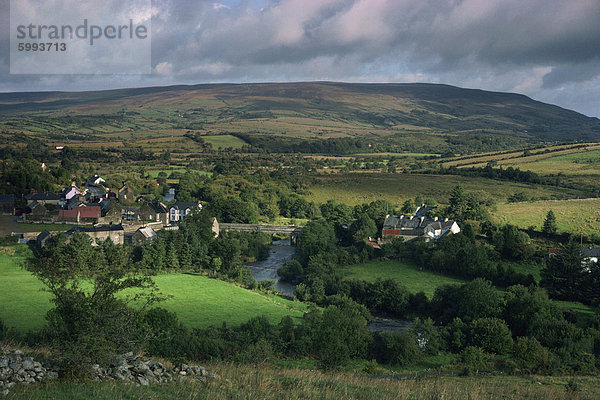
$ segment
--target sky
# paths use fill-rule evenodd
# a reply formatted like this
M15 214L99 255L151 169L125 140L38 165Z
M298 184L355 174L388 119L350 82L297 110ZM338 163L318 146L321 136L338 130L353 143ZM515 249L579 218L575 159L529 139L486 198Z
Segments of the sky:
M340 81L345 82L417 82L442 83L462 87L524 94L535 99L577 111L589 116L600 117L600 0L220 0L152 0L149 11L139 13L138 20L151 22L151 56L147 73L45 74L10 74L10 0L0 0L0 91L93 90L117 88L222 82ZM72 8L74 0L17 0L26 3L25 11L36 17L36 2L51 2L55 10ZM94 1L90 15L103 14L101 8L130 3L126 0ZM104 55L112 62L126 64L134 57L116 53Z

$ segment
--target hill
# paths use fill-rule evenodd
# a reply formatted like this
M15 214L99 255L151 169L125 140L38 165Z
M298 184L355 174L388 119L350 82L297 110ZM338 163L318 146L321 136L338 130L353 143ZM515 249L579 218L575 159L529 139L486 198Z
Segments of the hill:
M325 139L346 140L345 146L337 146L336 152L343 152L344 147L354 150L436 151L482 151L515 147L533 143L561 141L600 141L600 120L552 105L539 102L518 94L493 92L433 84L366 84L323 82L299 83L229 84L213 84L126 89L86 92L0 93L0 131L33 135L47 144L92 148L112 143L116 146L131 145L156 146L160 148L197 150L198 137L227 134L234 135L247 143L266 150L320 152L320 147L302 147L302 141L315 142Z

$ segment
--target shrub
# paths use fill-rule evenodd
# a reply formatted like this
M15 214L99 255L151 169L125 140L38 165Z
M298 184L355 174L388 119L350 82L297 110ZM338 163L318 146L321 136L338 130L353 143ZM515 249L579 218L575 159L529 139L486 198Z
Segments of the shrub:
M406 365L414 362L422 358L423 354L414 335L408 331L402 332L376 332L373 336L373 341L371 347L371 354L379 363L398 365Z
M497 318L482 318L472 321L469 328L470 332L469 343L474 346L479 347L488 353L505 354L511 350L513 343L510 330L504 321Z

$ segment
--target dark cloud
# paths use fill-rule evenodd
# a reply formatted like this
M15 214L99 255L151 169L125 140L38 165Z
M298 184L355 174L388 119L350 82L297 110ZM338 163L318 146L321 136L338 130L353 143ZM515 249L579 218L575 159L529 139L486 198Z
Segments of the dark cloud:
M241 1L155 0L152 24L152 76L99 77L88 78L30 76L25 79L17 75L9 76L2 70L1 90L80 89L125 86L226 81L236 82L298 80L387 81L415 81L438 82L490 90L513 91L592 115L600 116L600 23L600 2L596 0L497 0L289 0ZM0 46L6 46L7 34L3 29Z

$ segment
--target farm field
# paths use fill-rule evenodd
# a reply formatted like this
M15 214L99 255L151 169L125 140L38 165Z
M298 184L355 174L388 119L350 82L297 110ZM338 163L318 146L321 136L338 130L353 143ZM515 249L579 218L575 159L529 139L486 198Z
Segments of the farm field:
M416 265L410 263L394 261L372 261L365 263L342 267L338 270L341 276L345 279L350 279L354 278L374 282L379 278L386 279L394 279L406 286L411 293L423 292L431 299L436 288L441 285L455 283L465 283L465 280L445 276L428 271L418 269Z
M585 199L555 200L499 204L494 215L495 220L502 224L512 224L522 228L533 226L540 230L548 211L552 209L556 216L558 232L569 232L577 234L582 233L586 235L598 234L600 231L600 198Z
M389 261L370 261L370 262L342 267L338 271L344 279L360 279L373 282L379 278L384 279L394 279L406 286L411 293L424 292L431 300L436 288L442 285L455 283L459 284L467 282L467 280L443 275L424 270L420 270L417 266L409 262ZM556 305L563 309L571 309L578 313L582 319L590 318L594 313L593 307L577 302L562 301L552 300ZM512 265L518 272L527 273L532 273L539 282L539 270L534 266L526 266L517 267Z
M322 175L317 178L315 183L309 187L310 193L306 196L308 200L324 204L329 198L352 206L357 204L379 200L386 200L395 205L401 205L406 199L413 199L418 195L442 203L446 203L453 188L457 185L461 185L466 192L484 192L499 202L504 202L512 194L522 192L528 196L540 198L572 198L582 195L578 190L494 180L484 178L447 175L435 175L367 173L350 173L346 174Z
M283 299L276 296L248 290L225 282L194 274L179 273L155 276L154 280L162 292L174 297L158 305L177 314L181 322L191 327L206 327L212 325L220 326L224 320L230 326L237 326L255 316L266 315L272 323L278 323L283 316L288 315L299 319L307 308L306 304ZM28 272L21 268L28 251L27 247L18 246L7 249L19 249L16 254L10 254L13 250L3 250L4 254L0 254L0 317L7 326L23 331L40 328L44 323L44 317L50 306L50 295L42 291L43 285Z
M229 135L218 135L212 136L208 135L206 136L202 136L205 142L210 143L214 149L220 149L231 148L238 149L247 144L245 141L235 136Z

